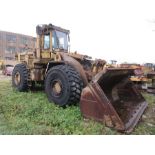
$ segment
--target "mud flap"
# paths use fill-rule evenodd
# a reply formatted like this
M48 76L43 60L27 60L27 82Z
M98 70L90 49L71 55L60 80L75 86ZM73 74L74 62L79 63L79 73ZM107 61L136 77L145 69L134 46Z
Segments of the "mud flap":
M135 74L135 70L133 69L125 69L119 68L115 69L109 68L97 74L91 82L83 90L81 95L80 106L81 111L84 117L87 118L93 119L104 123L109 127L111 127L117 129L117 130L130 133L134 128L138 122L147 106L147 103L141 94L136 88L133 83L130 79L130 76Z

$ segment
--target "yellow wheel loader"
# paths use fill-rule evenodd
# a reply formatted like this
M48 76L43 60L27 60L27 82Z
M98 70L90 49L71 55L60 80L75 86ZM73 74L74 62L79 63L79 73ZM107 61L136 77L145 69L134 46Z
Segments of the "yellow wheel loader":
M130 79L130 76L136 74L135 70L130 68L126 69L118 68L106 68L106 60L92 60L92 58L86 55L82 55L75 52L71 53L68 50L69 35L70 31L50 24L48 25L39 25L36 27L37 37L36 50L29 49L24 53L18 53L16 56L16 60L20 61L20 63L16 65L13 71L12 78L12 83L13 87L19 91L28 91L34 84L39 83L44 83L45 91L50 102L54 102L56 104L60 106L64 106L74 104L80 102L80 106L81 112L84 117L96 120L106 124L107 126L112 127L120 131L131 132L135 126L142 115L147 106L145 99L143 97L134 86Z
M140 72L139 73L137 76L131 76L130 80L136 85L137 89L145 91L149 93L151 93L155 94L155 65L152 63L145 63L144 65L136 64L120 64L120 67L125 68L123 67L127 68L131 68L135 69ZM140 73L141 71L141 75Z
M147 91L148 93L152 93L155 94L155 64L151 63L145 63L143 67L143 70L145 75L148 80L147 85Z
M120 67L125 68L132 68L136 70L136 71L140 73L136 75L132 75L130 78L131 81L135 84L136 88L140 90L140 91L148 89L147 88L148 78L146 77L144 73L143 66L142 66L139 64L134 64L130 63L132 64L124 63L126 64L120 64Z

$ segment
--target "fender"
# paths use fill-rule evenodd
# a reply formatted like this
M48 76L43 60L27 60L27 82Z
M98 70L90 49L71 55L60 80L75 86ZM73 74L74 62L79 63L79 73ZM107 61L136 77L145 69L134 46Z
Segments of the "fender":
M82 66L78 61L71 57L66 54L68 53L61 53L61 56L63 60L65 63L65 64L69 64L71 66L78 72L82 79L84 86L84 87L87 86L88 82L85 72Z

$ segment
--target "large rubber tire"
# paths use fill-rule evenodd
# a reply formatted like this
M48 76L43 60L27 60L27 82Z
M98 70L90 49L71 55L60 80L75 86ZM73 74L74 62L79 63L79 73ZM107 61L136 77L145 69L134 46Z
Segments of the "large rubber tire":
M68 65L59 65L50 69L47 74L45 82L45 91L48 97L48 99L50 102L54 102L56 104L60 106L64 106L78 103L80 99L82 88L83 90L83 83L79 75L75 70L75 69ZM58 94L54 92L55 86L54 88L55 83L59 83L60 91Z
M28 91L28 72L25 64L17 64L14 68L12 74L12 84L13 88L14 88L19 91Z

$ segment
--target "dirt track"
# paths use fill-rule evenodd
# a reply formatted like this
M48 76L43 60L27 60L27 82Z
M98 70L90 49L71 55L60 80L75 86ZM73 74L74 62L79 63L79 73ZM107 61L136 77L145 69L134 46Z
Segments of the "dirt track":
M2 71L0 71L0 81L3 80L11 80L11 76L7 76L2 74Z

